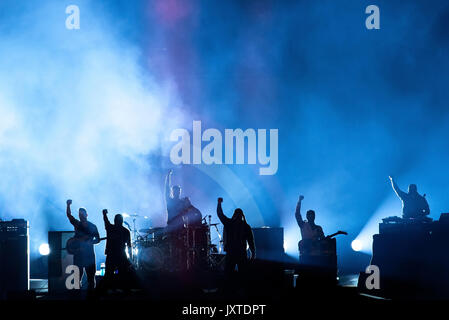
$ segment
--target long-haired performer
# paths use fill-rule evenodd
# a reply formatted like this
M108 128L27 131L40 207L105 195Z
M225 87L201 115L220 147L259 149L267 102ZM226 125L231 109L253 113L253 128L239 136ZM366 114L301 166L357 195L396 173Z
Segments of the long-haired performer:
M232 273L237 265L239 272L245 271L248 259L247 254L247 246L248 244L251 254L251 259L254 259L256 254L256 249L252 229L246 221L243 211L239 208L235 209L233 216L230 218L226 217L223 212L222 207L223 198L218 198L217 209L217 213L218 217L224 226L224 250L226 251L225 272L228 275Z

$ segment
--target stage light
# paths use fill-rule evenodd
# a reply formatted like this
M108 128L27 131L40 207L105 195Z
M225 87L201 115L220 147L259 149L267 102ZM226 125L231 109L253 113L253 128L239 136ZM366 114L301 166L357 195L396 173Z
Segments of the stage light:
M300 233L298 229L294 224L291 223L287 224L288 223L284 224L287 225L284 229L284 250L287 255L291 257L297 258L299 253L298 252L298 245L299 237Z
M39 253L44 256L48 255L50 252L49 244L48 243L44 243L39 246Z
M401 203L393 193L385 199L377 209L372 216L367 222L355 239L360 242L362 246L359 251L368 254L372 254L372 247L373 235L379 233L379 223L381 223L383 218L390 217L388 216L398 215L401 209Z
M351 246L354 251L361 251L363 249L363 245L361 241L356 239L352 241Z

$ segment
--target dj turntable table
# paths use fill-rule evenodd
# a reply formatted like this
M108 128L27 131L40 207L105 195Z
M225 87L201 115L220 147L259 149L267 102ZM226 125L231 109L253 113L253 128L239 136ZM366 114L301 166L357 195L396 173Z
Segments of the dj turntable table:
M449 297L449 224L444 213L438 222L430 219L415 221L408 219L385 219L379 226L379 234L373 235L373 255L370 264L378 266L380 274L380 291L383 296L420 297L442 296Z

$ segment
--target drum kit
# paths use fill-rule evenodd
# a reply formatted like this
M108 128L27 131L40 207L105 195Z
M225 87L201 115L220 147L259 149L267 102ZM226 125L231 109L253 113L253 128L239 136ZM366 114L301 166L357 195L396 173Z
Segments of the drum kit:
M207 270L214 267L214 260L212 255L218 253L219 249L217 245L211 243L211 227L215 228L221 240L221 236L216 225L211 223L211 216L207 216L198 223L191 225L185 224L176 230L169 230L165 227L155 227L137 230L135 227L135 219L139 217L138 215L133 215L134 223L134 228L132 228L133 238L133 264L135 269L148 272L157 271L166 271L171 272L176 271ZM209 217L208 221L205 220Z

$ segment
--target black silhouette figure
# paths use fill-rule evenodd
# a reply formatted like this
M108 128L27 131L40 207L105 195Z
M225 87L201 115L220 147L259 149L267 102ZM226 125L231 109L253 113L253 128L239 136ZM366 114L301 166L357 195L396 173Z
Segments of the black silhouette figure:
M337 277L337 262L336 241L333 237L340 234L347 234L346 232L340 231L326 237L321 226L315 224L315 212L309 209L306 214L307 220L303 221L301 214L301 207L304 196L301 195L296 206L295 216L301 231L301 240L298 244L299 254L299 259L301 263L300 273L302 274L301 285L310 285L314 286L318 283L325 285L335 285Z
M407 219L412 218L417 219L421 219L430 214L429 206L427 200L425 199L425 195L420 195L417 191L417 187L414 183L409 185L407 193L401 190L396 183L393 177L391 176L389 177L393 189L402 202L403 208L403 218Z
M94 249L94 245L100 242L99 232L95 225L87 220L88 213L85 208L79 208L79 220L73 217L71 213L71 208L72 200L67 200L67 206L66 213L70 223L74 226L75 232L75 239L79 240L79 250L74 255L74 264L79 268L80 272L84 277L84 270L87 276L88 290L91 291L95 288L95 284L96 262ZM80 280L82 283L82 278Z
M165 196L167 211L167 230L169 232L178 230L182 228L184 223L182 217L182 213L184 209L186 204L184 200L185 199L181 199L181 187L177 185L172 186L171 179L173 172L171 169L165 179Z
M107 216L108 212L105 208L103 211L103 216L107 237L106 247L105 251L106 257L106 264L105 277L104 279L108 286L110 286L115 275L120 286L125 286L126 282L129 278L131 270L131 263L128 258L128 254L132 260L133 251L132 253L131 237L130 232L127 228L123 226L123 216L120 214L116 214L114 218L114 224L111 224Z
M245 218L243 211L239 208L235 209L233 216L230 218L226 217L223 212L221 203L223 202L223 198L218 198L217 211L218 217L224 226L223 234L224 246L224 250L226 251L225 272L228 276L235 270L235 266L237 266L239 273L246 271L248 259L247 252L247 246L248 244L251 254L251 261L256 257L256 250L253 233Z
M321 226L315 224L315 211L309 209L306 214L307 221L304 221L301 214L301 206L304 196L301 195L296 206L295 217L300 228L301 232L301 240L299 243L299 249L300 253L311 254L315 251L317 251L316 254L319 255L320 254L318 246L319 241L323 240L325 238L324 233ZM316 250L313 249L316 248Z

